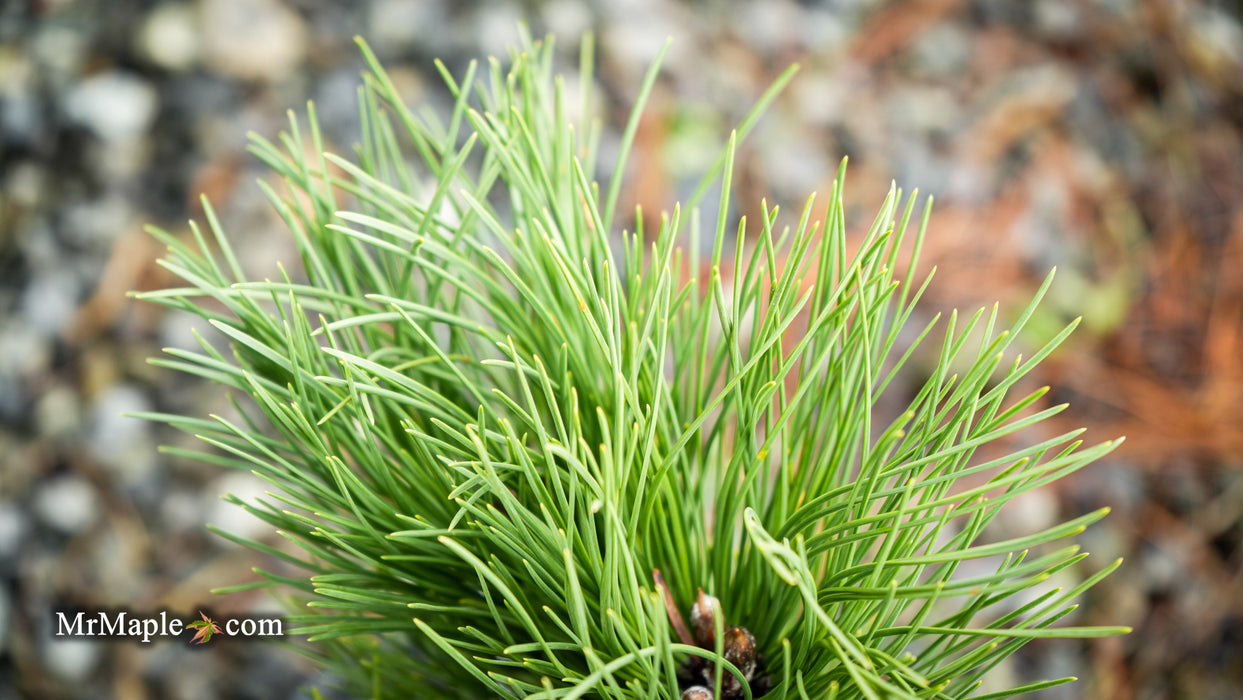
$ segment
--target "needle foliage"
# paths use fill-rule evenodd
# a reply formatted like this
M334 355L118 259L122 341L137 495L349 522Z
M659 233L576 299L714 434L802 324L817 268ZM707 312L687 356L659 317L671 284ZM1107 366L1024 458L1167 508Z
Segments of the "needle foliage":
M731 137L691 203L662 215L658 229L620 232L619 200L626 156L658 67L647 74L610 177L599 183L590 40L585 41L577 105L553 70L552 41L527 38L506 67L496 60L457 79L439 67L456 101L448 119L408 107L364 43L369 70L358 93L362 138L351 159L325 152L313 108L274 144L256 136L252 149L284 182L267 193L297 242L301 264L278 280L248 280L209 206L205 226L184 237L154 231L170 248L163 264L187 284L139 296L199 315L227 341L168 351L157 363L234 389L239 418L144 414L200 436L210 447L191 454L213 463L252 471L274 487L267 498L238 504L269 523L298 550L240 540L306 571L302 578L265 573L262 583L291 589L307 606L292 622L319 644L317 657L357 695L402 697L679 698L678 668L692 655L708 659L720 697L725 678L745 675L716 648L702 648L677 635L667 604L688 611L699 587L720 599L714 623L745 626L757 640L770 698L953 698L973 696L990 669L1033 638L1099 636L1124 630L1059 625L1082 593L1117 566L1112 564L1062 590L1041 583L1085 557L1070 540L1105 511L1005 540L987 535L985 526L1013 499L1078 469L1115 447L1029 429L1061 410L1012 389L1072 331L1069 326L1027 359L1010 350L1040 295L1006 327L996 308L905 329L928 279L913 276L928 209L891 190L862 240L847 240L842 198L844 165L828 198L811 198L789 222L765 205L759 221L730 221L734 148L792 73L783 75ZM936 362L919 370L914 392L896 380L919 345L931 345ZM885 392L910 393L908 409L884 422L874 408ZM697 200L715 185L722 195L700 216ZM1070 680L1063 679L989 695L999 697Z

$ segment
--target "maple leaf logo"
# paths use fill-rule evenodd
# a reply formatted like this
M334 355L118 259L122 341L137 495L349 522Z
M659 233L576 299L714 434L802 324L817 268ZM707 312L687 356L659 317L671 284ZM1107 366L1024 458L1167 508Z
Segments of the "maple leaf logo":
M197 630L191 641L197 644L203 644L210 640L213 634L221 633L220 626L204 613L200 611L201 619L188 624L187 627L193 628Z

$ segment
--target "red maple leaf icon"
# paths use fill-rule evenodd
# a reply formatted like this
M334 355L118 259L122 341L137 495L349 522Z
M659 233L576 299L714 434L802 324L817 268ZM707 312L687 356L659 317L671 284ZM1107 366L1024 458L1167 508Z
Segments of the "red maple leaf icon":
M200 611L202 619L188 624L187 626L197 630L191 641L197 644L201 644L210 640L213 634L221 633L220 627L204 613Z

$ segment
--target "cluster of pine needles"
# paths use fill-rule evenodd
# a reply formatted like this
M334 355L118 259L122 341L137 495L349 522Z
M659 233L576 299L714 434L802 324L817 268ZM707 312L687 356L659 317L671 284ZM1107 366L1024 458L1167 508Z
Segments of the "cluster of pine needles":
M304 607L292 620L336 679L359 697L680 698L958 698L980 693L988 671L1033 638L1112 635L1123 629L1067 626L1076 598L1117 566L1071 577L1064 590L1045 582L1085 557L1069 539L1106 514L1101 510L1029 535L998 539L984 530L1008 501L1083 467L1117 444L1082 445L1078 431L1025 442L1023 432L1062 409L1042 406L1043 390L1015 397L1013 389L1073 328L1068 327L1026 359L1010 351L1041 295L1007 324L996 308L906 328L929 279L913 276L928 211L893 189L863 236L847 237L842 170L826 199L809 198L795 221L764 205L759 221L730 219L734 150L794 71L784 74L733 133L693 198L645 230L641 213L623 223L617 209L628 154L660 61L647 74L606 184L596 180L600 121L595 117L591 39L585 38L576 91L553 74L553 41L525 38L506 68L496 60L457 79L437 64L456 101L450 115L411 109L363 42L368 71L358 93L362 136L351 159L326 152L312 106L275 144L256 136L251 150L280 177L266 192L296 240L301 264L276 280L248 281L212 210L184 236L154 231L170 248L163 264L187 284L140 297L196 314L211 326L196 350L172 349L156 363L231 387L236 413L208 418L143 413L200 436L208 447L186 453L215 464L252 471L274 487L267 498L237 503L269 524L298 549L223 534L305 570L303 578L266 571L260 585L280 586ZM896 418L882 419L875 406L887 390L910 402ZM725 645L745 632L753 645L750 667ZM976 697L1001 697L1072 680L1054 679ZM714 219L697 206L709 191L720 191ZM701 635L689 635L681 618L694 612Z

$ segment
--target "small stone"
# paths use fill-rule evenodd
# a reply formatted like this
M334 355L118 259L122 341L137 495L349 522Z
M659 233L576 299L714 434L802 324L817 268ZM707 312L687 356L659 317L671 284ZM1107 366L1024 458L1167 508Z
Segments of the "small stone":
M190 68L198 61L201 49L199 33L195 27L198 21L193 6L185 3L170 3L157 6L145 19L136 37L137 51L156 65L167 70L178 72Z
M843 47L852 35L852 26L830 7L805 7L803 17L800 22L804 46L816 48L821 50L825 47Z
M367 21L369 29L367 37L377 50L391 51L409 45L411 37L410 27L446 27L452 24L444 2L410 2L406 0L374 0L369 4ZM449 48L445 31L428 32L424 38L428 42L427 51L438 52Z
M8 99L28 93L37 76L32 56L20 51L2 51L0 55L0 93Z
M951 91L942 87L922 85L910 85L893 89L887 97L885 106L890 122L898 128L917 133L946 132L961 120L959 101Z
M582 3L571 0L552 0L541 4L541 15L551 34L558 37L568 38L581 36L591 28L593 19L590 10Z
M46 216L36 215L27 220L24 226L24 236L17 241L17 246L26 263L26 268L34 275L44 270L58 267L65 255L57 234ZM43 197L48 196L49 192L46 188L41 190ZM12 290L4 290L10 294Z
M1156 541L1143 548L1138 558L1142 572L1142 580L1146 582L1150 591L1168 591L1176 588L1189 570L1183 557L1178 556L1179 549L1176 544L1168 541Z
M46 336L56 335L64 328L77 309L81 292L81 279L70 269L62 267L44 271L36 276L27 287L22 298L22 314L31 328Z
M1188 34L1188 39L1184 44L1189 52L1204 64L1219 72L1229 73L1238 70L1238 64L1243 61L1243 27L1238 19L1225 9L1209 6L1196 6L1189 9L1189 20L1184 31Z
M217 479L214 489L221 499L212 504L208 512L208 522L224 531L246 538L257 539L271 532L272 528L269 524L252 515L239 506L232 502L224 500L225 495L234 494L247 504L254 503L255 499L265 496L267 483L252 474L241 472L231 472ZM216 536L213 541L226 548L239 546L230 541Z
M666 38L679 33L672 19L664 16L659 7L649 2L636 2L633 7L627 2L625 10L621 9L621 3L604 5L618 15L606 22L602 31L601 45L608 55L615 57L619 65L626 75L641 75L664 47ZM674 44L670 49L670 70L679 56L686 49Z
M1071 3L1064 0L1046 0L1033 4L1035 31L1046 37L1063 40L1082 34L1087 26L1076 3Z
M75 476L57 477L46 482L37 489L34 498L34 512L46 524L65 535L77 534L93 522L97 512L97 499L94 488L82 478Z
M48 173L45 169L30 161L19 161L12 166L3 184L3 191L13 207L34 208L43 197L48 183Z
M112 193L102 197L79 203L67 208L64 217L64 228L66 235L76 243L105 247L109 244L126 229L134 218L134 211L129 201L119 193Z
M915 72L939 78L950 78L961 75L966 70L971 59L974 44L972 35L960 24L953 22L942 22L934 25L919 34L912 48L911 64Z
M1053 526L1058 522L1059 507L1056 495L1049 489L1035 489L1016 496L1001 512L1015 532L1034 532L1043 530Z
M71 84L81 73L89 52L89 39L84 32L63 22L42 22L35 33L29 48L29 54L42 71L46 71L45 79L58 85Z
M306 57L309 34L301 17L285 5L274 0L203 0L201 5L203 33L203 61L208 67L225 75L253 81L275 81L289 76Z
M480 50L490 55L500 56L505 55L509 47L517 44L519 37L517 29L523 18L516 6L504 4L483 6L476 14L476 39Z
M98 397L91 409L91 425L88 436L92 455L131 483L148 476L155 465L155 452L151 436L151 423L125 414L151 410L150 402L145 394L133 386L122 384L107 389Z
M155 118L158 101L156 92L150 83L130 73L113 70L109 70L88 78L72 88L65 99L65 111L70 120L85 126L102 140L109 143L125 142L141 136L147 132Z
M73 682L82 681L88 678L96 666L100 656L100 643L94 640L66 637L51 637L45 641L43 651L45 667L61 680Z
M159 504L161 519L167 532L171 533L194 532L201 532L204 521L204 507L202 495L198 493L193 493L184 489L174 489L164 493Z
M823 178L825 173L830 171L833 166L826 158L823 149L807 147L807 133L791 135L778 134L766 140L761 156L764 175L775 193L789 193L790 197L801 196L808 192L814 191Z
M774 54L788 48L798 36L797 28L801 26L804 13L803 8L788 0L770 0L766 2L741 4L735 14L735 30L739 36L745 37L749 45L765 53Z
M201 351L201 347L195 336L195 330L207 324L199 316L191 312L178 309L174 309L166 313L160 324L158 335L159 341L162 347L196 351Z
M323 131L330 139L347 143L354 139L361 128L356 97L359 70L358 66L352 64L330 72L319 79L314 89L313 99L316 106L318 120Z
M8 647L9 632L11 628L12 612L12 603L8 592L7 587L0 587L0 651L5 651Z
M24 516L19 507L11 504L0 504L0 562L16 560L28 527Z
M93 572L92 586L99 599L107 601L120 601L127 604L132 601L133 591L142 589L146 559L141 551L142 547L127 526L102 528L92 533L91 548L82 565L84 569Z
M41 122L39 105L27 95L20 93L12 93L6 94L0 93L4 99L0 100L0 139L13 143L30 144L34 142L40 126Z
M81 420L78 396L73 390L62 384L56 384L39 397L35 406L35 423L39 434L45 438L53 441L68 438L77 434Z
M793 100L797 108L798 119L812 126L821 127L831 125L839 121L841 113L849 107L851 95L850 67L845 67L841 72L846 75L833 76L823 73L812 72L789 85Z
M19 322L0 326L0 376L14 378L32 378L42 375L51 364L51 350L45 336L37 331L30 322L24 323Z

